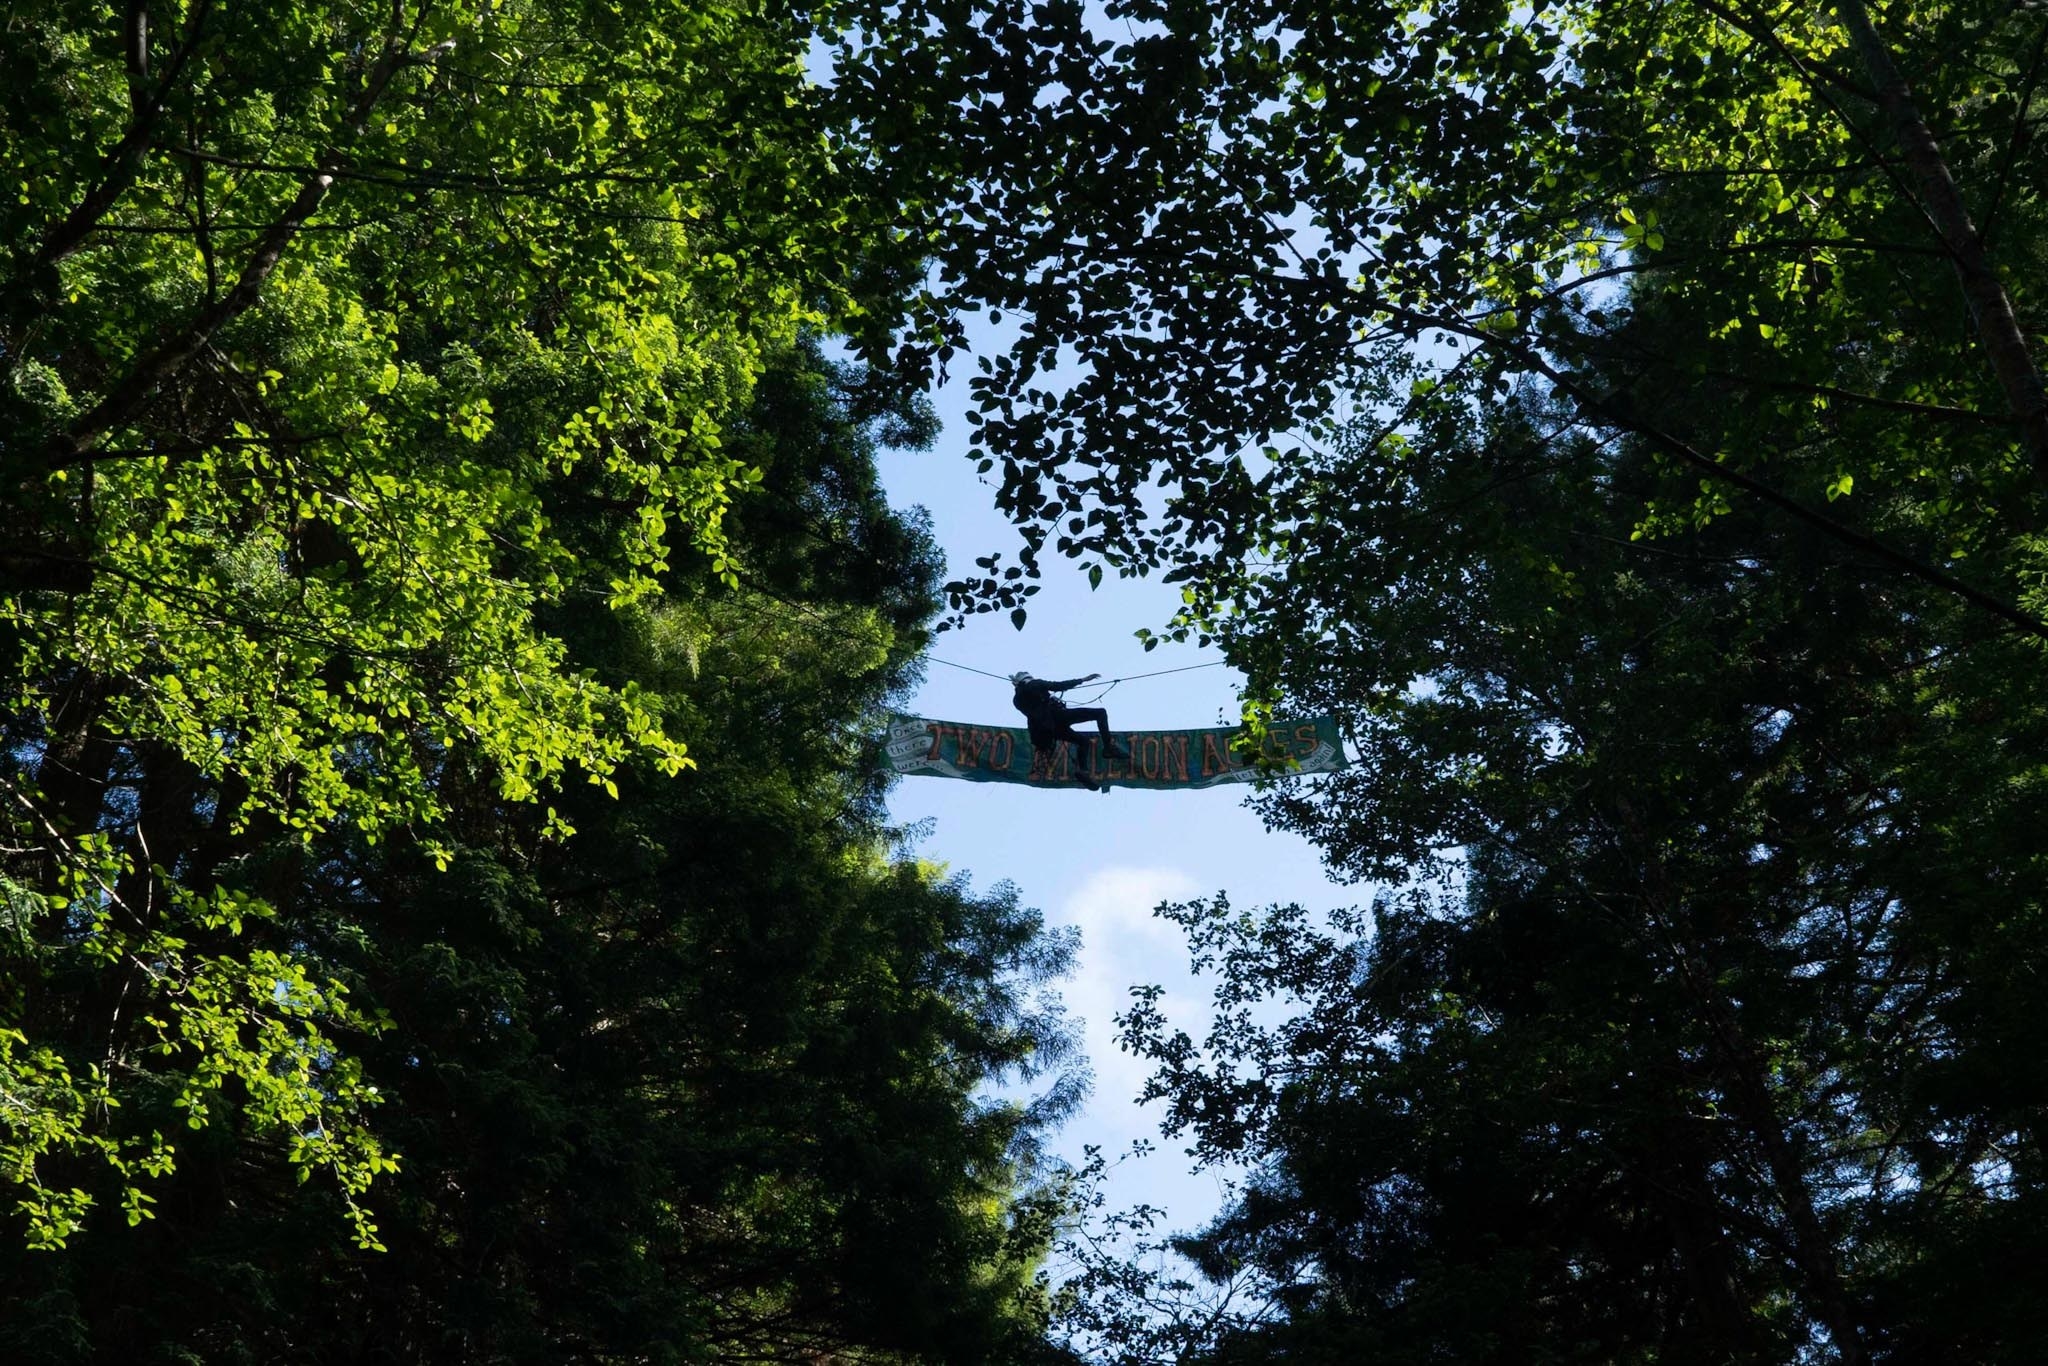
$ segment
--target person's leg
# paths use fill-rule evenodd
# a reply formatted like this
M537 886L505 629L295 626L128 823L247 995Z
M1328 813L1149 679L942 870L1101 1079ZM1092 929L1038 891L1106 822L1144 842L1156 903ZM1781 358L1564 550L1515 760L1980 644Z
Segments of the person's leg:
M1064 708L1061 717L1061 722L1064 728L1071 732L1076 724L1092 721L1097 725L1101 737L1106 743L1110 738L1106 709L1097 707L1081 708Z
M1065 736L1060 729L1033 720L1028 727L1028 734L1033 753L1033 770L1042 777L1049 778L1057 764L1060 746L1064 743Z
M1096 741L1096 736L1076 731L1064 718L1051 743L1058 744L1065 743L1073 745L1075 755L1075 776L1083 786L1098 786L1090 781L1093 765L1093 752ZM1107 784L1101 784L1099 790L1107 790Z
M1071 713L1067 723L1062 726L1062 736L1075 746L1077 762L1084 784L1095 771L1094 750L1099 741L1096 736L1075 730L1070 721ZM1105 726L1099 742L1110 757L1129 760L1129 752L1119 747L1111 740ZM1105 781L1094 784L1097 791L1107 791L1109 784Z
M1129 759L1129 751L1113 742L1105 708L1093 707L1089 708L1066 708L1061 715L1062 730L1070 736L1074 734L1074 727L1077 722L1093 721L1098 729L1103 747L1110 755Z

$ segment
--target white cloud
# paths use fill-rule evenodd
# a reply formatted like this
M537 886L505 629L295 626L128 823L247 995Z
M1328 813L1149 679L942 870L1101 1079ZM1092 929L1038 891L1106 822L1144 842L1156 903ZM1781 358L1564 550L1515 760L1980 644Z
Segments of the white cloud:
M1151 1069L1148 1063L1116 1048L1114 1017L1131 1006L1130 987L1157 983L1166 990L1160 1005L1170 1019L1200 1038L1206 1019L1207 993L1188 972L1185 942L1178 927L1151 914L1159 902L1188 899L1201 893L1192 878L1173 868L1108 867L1095 870L1062 904L1058 918L1081 928L1082 938L1077 967L1060 991L1071 1013L1082 1022L1085 1045L1096 1079L1082 1127L1093 1131L1087 1141L1110 1140L1114 1145L1153 1131L1154 1121L1132 1105Z
M1143 1203L1169 1211L1169 1225L1187 1229L1204 1223L1227 1201L1225 1182L1240 1174L1233 1168L1193 1172L1181 1144L1160 1138L1158 1103L1141 1108L1134 1103L1152 1067L1115 1046L1114 1015L1130 1009L1132 985L1157 984L1165 990L1158 1005L1171 1023L1199 1039L1208 1031L1211 985L1187 972L1187 949L1180 928L1151 914L1160 902L1190 899L1206 891L1194 878L1176 868L1108 867L1095 870L1060 905L1058 919L1080 926L1083 938L1076 967L1060 991L1071 1013L1082 1021L1084 1044L1095 1074L1093 1092L1082 1110L1057 1134L1056 1147L1070 1163L1082 1163L1085 1145L1097 1145L1117 1164L1111 1184L1112 1203L1121 1208ZM1157 1145L1148 1157L1116 1160L1141 1138Z

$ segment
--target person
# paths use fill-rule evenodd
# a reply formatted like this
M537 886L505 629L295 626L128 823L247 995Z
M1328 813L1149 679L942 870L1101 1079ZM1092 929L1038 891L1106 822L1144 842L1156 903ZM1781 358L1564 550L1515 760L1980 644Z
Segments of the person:
M1103 748L1114 757L1129 758L1128 752L1115 744L1109 729L1106 709L1098 707L1069 707L1057 694L1100 678L1098 673L1067 681L1043 680L1022 671L1012 675L1014 707L1025 716L1035 759L1049 771L1060 742L1074 743L1078 768L1085 785L1092 768L1092 750L1097 738L1074 729L1077 723L1095 722ZM1107 791L1108 783L1095 784L1097 790Z

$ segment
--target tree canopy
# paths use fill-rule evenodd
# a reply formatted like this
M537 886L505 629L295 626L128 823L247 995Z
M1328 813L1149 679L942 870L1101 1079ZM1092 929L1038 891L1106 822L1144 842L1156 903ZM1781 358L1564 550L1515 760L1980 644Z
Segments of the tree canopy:
M800 7L663 0L396 0L248 7L234 0L44 1L0 31L0 158L18 189L0 208L0 726L0 1157L18 1229L3 1251L11 1352L50 1359L1024 1360L1082 1351L1127 1361L2037 1361L2048 1327L2018 1281L2043 1255L2041 1004L2048 469L2040 125L2048 23L2030 6L1751 0L1377 3L935 0ZM1350 731L1357 766L1260 799L1368 903L1330 918L1209 898L1170 910L1219 981L1215 1023L1197 1039L1140 996L1124 1038L1158 1066L1149 1094L1198 1161L1251 1164L1242 1197L1177 1248L1227 1296L1163 1323L1155 1269L1094 1258L1055 1296L1039 1264L1065 1209L1034 1145L1076 1090L1059 1021L1032 993L1071 951L1003 888L981 894L900 857L882 821L873 736L939 609L1025 613L1048 548L1090 574L1164 574L1183 608L1145 637L1213 642L1247 672L1246 721L1328 710ZM1025 543L945 586L927 538L876 489L871 444L929 436L918 388L970 362L977 460ZM1039 1102L991 1099L995 1081L1037 1078ZM1048 1344L1055 1299L1080 1336Z
M2043 465L2037 95L2048 26L2014 6L1587 4L1123 6L1010 13L959 43L1007 78L948 92L973 194L949 218L935 322L986 309L1015 321L1017 344L979 361L980 449L1037 567L1042 551L1182 582L1185 609L1162 634L1215 641L1251 674L1250 714L1284 703L1347 717L1363 761L1315 788L1267 797L1269 817L1314 839L1339 876L1379 883L1371 907L1323 924L1296 908L1179 907L1197 961L1221 973L1212 1030L1187 1035L1141 1000L1125 1039L1159 1065L1151 1093L1200 1161L1252 1163L1248 1193L1182 1250L1220 1289L1201 1313L1156 1323L1155 1272L1097 1261L1086 1277L1098 1347L1126 1360L2031 1360L2044 1329L2003 1268L2025 1265L2041 1198L2038 1068L2011 1053L2039 999L2041 706ZM994 578L951 585L961 610L1022 607L1020 591Z
M263 875L273 917L242 940L279 948L377 1009L380 1028L348 1032L336 1045L381 1101L360 1123L394 1165L366 1195L378 1248L366 1254L345 1237L344 1190L298 1183L261 1113L223 1104L148 1193L141 1227L92 1218L56 1254L17 1250L7 1259L9 1356L143 1360L750 1360L860 1349L928 1361L1030 1359L1046 1308L1037 1273L1059 1197L1036 1153L1038 1132L1072 1100L1066 1037L1030 994L1071 952L1004 888L980 895L924 866L885 857L869 731L922 639L937 570L925 537L882 504L859 422L860 386L810 353L767 374L727 438L765 474L726 528L747 582L671 592L621 617L563 610L544 619L576 661L609 682L631 680L701 738L684 782L650 759L619 769L617 797L589 784L559 794L556 814L505 801L480 758L457 755L442 775L443 848L334 828L307 845L281 831L243 857ZM115 1136L172 1127L183 1066L142 1056L114 1075ZM1041 1101L998 1103L984 1095L992 1082L1037 1080ZM545 833L558 817L578 827L568 841ZM89 1193L110 1184L70 1166Z
M1526 376L1565 396L1592 425L1632 433L1702 482L1645 513L1653 527L1713 517L1732 500L1758 500L1883 566L1937 583L2039 636L2033 519L2012 512L2042 497L2044 401L2030 334L2035 92L2042 71L2039 23L2010 4L1804 7L1596 0L1557 4L1186 5L1141 1L1105 7L1099 24L1076 5L998 6L976 27L942 3L889 30L913 51L892 63L886 33L861 53L847 84L890 111L921 77L903 155L929 138L972 191L935 213L940 281L911 357L950 363L975 312L1014 323L1017 342L976 360L980 442L1002 504L1027 532L1027 566L1047 544L1100 570L1241 564L1284 536L1309 492L1288 466L1399 342L1430 362L1419 381L1442 401L1490 403ZM1755 418L1750 428L1718 431L1648 403L1680 377ZM1874 528L1836 502L1856 491L1939 511L1931 522ZM1646 280L1683 315L1655 333L1631 325L1631 280ZM961 604L1018 606L1016 587L960 581Z
M1038 1352L1053 1193L1037 1136L1073 1097L1063 1029L1032 994L1070 951L1004 888L980 894L905 857L884 827L868 735L912 670L935 604L936 555L919 524L890 512L875 480L874 441L926 441L931 419L905 392L826 358L820 338L895 317L908 261L893 180L868 173L862 135L805 75L813 17L785 6L607 3L166 4L17 6L0 36L0 154L20 190L1 207L0 660L6 686L0 1004L0 1174L6 1184L4 1355L19 1360L744 1360L852 1352L903 1360L1019 1359Z
M198 959L180 926L233 927L258 907L216 871L255 838L336 827L438 847L449 755L472 757L506 800L538 799L570 780L607 784L629 760L683 769L688 739L627 677L607 682L575 663L538 616L573 596L618 611L656 593L677 549L691 554L690 575L734 580L723 511L761 472L720 439L764 365L805 327L853 317L894 251L875 210L834 168L835 126L805 90L802 17L740 6L511 4L149 5L52 4L17 9L8 22L1 157L21 190L0 211L9 256L0 328L6 362L4 632L9 698L8 827L25 875L8 877L10 906L72 917L78 949L166 983L164 1001L119 1026L180 1049L250 1086L311 1161L359 1187L381 1160L348 1118L369 1096L347 1069L312 1079L323 1016L366 1027L342 998L281 960ZM71 1108L106 1103L109 1085L10 1028L6 1064ZM41 1207L38 1238L61 1240L75 1213L33 1175L38 1154L79 1140L71 1121L22 1134L13 1167ZM220 1006L282 1012L256 1039L230 1043ZM167 1161L154 1150L105 1154L119 1165ZM114 1062L129 1046L97 1039L87 1051ZM295 986L264 1002L279 972Z

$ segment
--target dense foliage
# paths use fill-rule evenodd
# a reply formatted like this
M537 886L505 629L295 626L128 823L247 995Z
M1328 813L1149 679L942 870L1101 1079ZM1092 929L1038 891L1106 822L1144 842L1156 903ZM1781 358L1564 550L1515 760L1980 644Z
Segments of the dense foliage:
M4 605L0 605L9 722L10 916L71 918L64 956L162 989L84 1027L76 1054L53 1050L33 998L10 1003L0 1058L46 1101L9 1140L11 1178L31 1192L37 1241L60 1241L79 1216L74 1199L36 1176L39 1155L92 1143L133 1175L170 1160L163 1148L108 1148L78 1126L134 1048L186 1049L204 1090L232 1075L306 1161L360 1188L382 1159L350 1118L369 1095L346 1066L311 1077L323 1019L368 1028L343 997L283 959L198 951L190 933L244 924L262 894L216 871L275 830L403 831L434 846L448 754L473 755L505 798L518 801L644 755L678 772L688 740L624 679L607 686L573 663L535 614L571 593L616 610L653 592L678 540L728 581L721 510L758 473L718 438L764 361L806 322L858 309L846 283L887 237L858 230L862 201L831 174L828 122L803 95L797 16L693 5L148 5L17 6L7 24L0 156L19 191L0 211L5 243ZM268 1017L264 1028L235 1039L228 1004Z
M70 1236L62 1255L17 1251L7 1258L9 1359L400 1360L759 1359L863 1345L936 1361L1023 1356L1035 1337L1036 1267L1054 1205L1032 1186L1031 1134L1051 1114L977 1099L991 1078L1036 1076L1063 1054L1064 1038L1020 995L1068 952L1004 892L983 896L881 856L864 732L920 639L936 568L922 535L886 511L850 411L862 395L817 367L771 373L732 440L765 475L728 527L746 584L671 595L622 618L585 612L554 621L573 658L611 681L634 680L701 738L683 781L649 763L620 769L617 800L591 786L558 799L577 836L550 840L547 814L502 800L480 761L449 765L442 850L338 832L307 845L279 834L234 867L263 880L276 931L245 927L244 940L279 943L378 1007L382 1029L346 1038L348 1063L379 1088L373 1134L399 1160L371 1194L381 1252L355 1250L333 1190L298 1184L257 1115L224 1115L184 1148L137 1230L103 1219ZM179 1068L139 1062L120 1078L118 1134L174 1128Z
M2048 1344L2026 1266L2046 1262L2048 1072L2029 1042L2042 999L2048 565L2040 114L2048 22L2030 5L1621 0L1335 4L918 0L802 10L674 0L423 0L295 6L46 0L6 20L0 157L21 189L0 210L0 662L6 687L0 894L0 1159L22 1235L4 1252L11 1353L55 1359L1004 1359L1036 1355L1052 1199L1032 1182L1031 1137L1072 1088L1031 1109L976 1099L987 1081L1058 1063L1060 1035L1027 994L1065 955L1017 905L888 861L860 735L920 644L937 574L922 539L879 502L866 442L920 435L905 380L958 363L978 312L979 458L1027 540L1022 564L948 586L955 609L1022 609L1047 547L1102 573L1164 571L1185 593L1166 635L1217 641L1252 677L1246 708L1326 707L1352 729L1357 769L1265 802L1376 899L1332 920L1207 900L1174 911L1222 980L1214 1029L1190 1038L1143 1002L1125 1022L1175 1135L1254 1174L1240 1201L1179 1249L1226 1296L1190 1300L1152 1265L1085 1256L1066 1301L1084 1347L1127 1361L2036 1361ZM850 335L872 368L837 370L799 341L809 330Z
M1865 567L1794 529L1733 512L1684 540L1631 540L1636 508L1678 490L1641 450L1557 431L1557 415L1511 407L1497 420L1390 451L1370 434L1332 467L1369 492L1324 530L1330 556L1300 563L1261 605L1338 647L1285 667L1290 694L1348 710L1365 764L1315 793L1273 800L1274 819L1315 837L1343 873L1406 882L1329 926L1286 907L1254 916L1220 903L1181 908L1194 945L1223 968L1223 1010L1200 1045L1145 1008L1128 1020L1133 1042L1159 1061L1170 1126L1216 1160L1253 1160L1260 1174L1245 1201L1190 1247L1204 1266L1258 1276L1285 1311L1279 1327L1224 1333L1215 1359L1563 1361L1889 1360L2033 1360L2048 1326L2003 1269L2038 1260L2047 1080L2026 1042L2042 969L2041 745L2038 651L1928 590L1870 583Z
M1082 1330L1128 1360L1422 1361L2037 1360L2047 1333L2021 1267L2040 1260L2047 1090L2026 1042L2042 998L2043 643L2048 408L2042 397L2040 98L2048 22L2022 5L1610 1L1206 5L1136 3L1004 11L930 69L974 193L950 219L934 332L984 307L1015 324L1017 343L980 362L981 453L1029 542L1107 569L1165 568L1188 604L1167 634L1217 639L1254 677L1249 704L1333 708L1352 725L1362 762L1351 774L1267 801L1274 820L1314 837L1338 874L1384 884L1374 909L1335 920L1202 903L1180 909L1198 956L1223 970L1214 1031L1198 1040L1141 1006L1127 1038L1161 1064L1154 1092L1203 1158L1254 1163L1248 1195L1185 1250L1219 1288L1212 1304L1181 1313L1156 1267L1091 1260ZM1019 579L955 583L956 606L1020 608Z
M1053 1201L1035 1161L1037 1132L1071 1097L1062 1034L1030 992L1069 952L1005 891L977 894L891 852L865 736L912 668L935 604L936 557L923 530L890 512L875 481L873 442L927 440L930 418L806 338L892 317L906 249L853 127L805 79L809 19L782 6L628 3L134 4L17 5L1 27L4 290L0 290L0 730L0 1186L0 1357L25 1361L1012 1359L1035 1353ZM988 1100L993 1082L1036 1078L1038 1105Z
M1100 27L1077 5L996 6L977 25L947 2L921 8L862 52L840 98L877 105L902 157L933 156L973 189L936 215L940 283L909 356L952 362L977 311L1015 327L1015 343L977 360L978 436L1001 503L1028 533L1027 565L1047 546L1103 569L1240 565L1275 548L1317 481L1287 468L1397 342L1429 358L1425 381L1458 401L1493 402L1523 376L1539 377L1603 430L1630 432L1701 481L1653 510L1656 528L1676 527L1748 498L2041 635L2036 549L2009 535L2048 477L2048 412L2028 330L2037 317L2039 16L2005 3L1888 7L1873 20L1861 0L1826 6L1617 1L1206 5L1137 0L1106 6ZM1739 432L1704 429L1647 402L1680 381L1744 407L1756 424ZM1908 499L1928 513L1888 538L1829 504L1856 492ZM1638 278L1683 308L1654 340L1615 305ZM961 604L1016 606L1021 584L959 582Z

